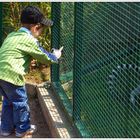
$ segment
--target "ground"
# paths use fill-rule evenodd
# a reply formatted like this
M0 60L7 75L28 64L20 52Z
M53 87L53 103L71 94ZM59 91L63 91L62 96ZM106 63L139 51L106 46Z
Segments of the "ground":
M25 136L25 138L29 137L30 139L30 137L37 138L51 138L51 134L49 130L48 126L44 117L38 100L37 97L31 97L29 98L29 102L31 117L31 123L36 125L37 126L37 130L38 130L35 134L31 135ZM24 77L26 77L26 81L31 83L35 83L39 84L44 81L49 80L49 77L50 69L47 67L42 66L42 67L35 69L31 70L31 72ZM12 135L8 136L8 138L15 138L15 134L13 133ZM0 111L1 109L1 101L0 103ZM4 138L2 137L0 136L0 138Z
M39 102L37 98L32 98L29 103L31 115L31 120L32 124L35 124L36 125L38 130L32 137L37 138L51 138L51 135L47 124L42 112Z

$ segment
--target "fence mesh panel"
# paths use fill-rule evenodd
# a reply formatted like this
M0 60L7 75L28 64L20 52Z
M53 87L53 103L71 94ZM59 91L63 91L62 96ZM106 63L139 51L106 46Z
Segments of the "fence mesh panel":
M61 6L61 13L60 30L60 46L64 46L62 62L60 65L60 79L67 94L69 99L72 99L72 93L73 75L73 61L74 53L73 49L74 43L74 3L62 3Z
M63 60L59 66L60 80L62 85L70 81L73 81L73 87L71 85L71 92L73 88L73 115L74 122L80 131L83 137L140 137L140 65L140 44L139 40L140 30L140 3L126 3L120 3L61 3L60 34L60 46L64 45ZM73 11L74 5L75 4L75 12Z
M88 130L89 134L88 133L89 137L140 137L140 99L139 101L140 93L140 46L139 42L140 16L140 3L81 3L76 5L79 11L76 18L77 20L76 24L77 24L79 30L76 31L76 53L75 58L76 62L75 71L74 99L73 103L78 102L74 107L74 118L76 123L84 126L83 129ZM79 22L78 18L83 20ZM79 67L78 62L80 65Z
M56 24L57 21L57 25L54 24L54 26L52 30L52 47L59 48L62 46L64 47L63 52L63 54L59 64L59 68L56 67L58 66L53 66L52 69L52 77L53 75L52 81L53 81L57 82L59 79L66 94L66 95L71 102L72 98L72 94L73 76L73 61L74 53L73 49L74 43L74 3L70 3L68 2L66 3L57 3L58 4L54 3L52 5L52 13L53 19ZM60 77L56 79L56 78L59 72ZM56 29L57 31L59 27L59 31L56 32ZM56 46L53 44L57 44ZM58 10L59 8L59 12ZM54 15L55 13L55 17ZM59 19L58 17L59 15Z

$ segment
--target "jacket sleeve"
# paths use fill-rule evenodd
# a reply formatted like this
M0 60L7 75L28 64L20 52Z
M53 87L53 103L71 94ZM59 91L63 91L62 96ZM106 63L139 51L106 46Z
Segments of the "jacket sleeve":
M54 54L47 51L43 48L41 47L39 47L40 50L47 55L50 59L54 61L58 61L56 56Z
M35 59L36 59L41 63L45 64L52 63L58 63L58 61L54 54L48 52L44 49L39 47L37 43L33 40L28 40L30 39L26 40L26 42L24 41L25 42L19 45L23 47L18 48L20 49L19 50L26 54L30 55L31 56Z

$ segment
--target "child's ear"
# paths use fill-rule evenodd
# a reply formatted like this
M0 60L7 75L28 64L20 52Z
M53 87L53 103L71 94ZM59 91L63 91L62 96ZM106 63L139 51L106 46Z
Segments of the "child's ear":
M32 25L31 23L30 28L33 32L37 32L36 31L38 27L37 25L33 24Z

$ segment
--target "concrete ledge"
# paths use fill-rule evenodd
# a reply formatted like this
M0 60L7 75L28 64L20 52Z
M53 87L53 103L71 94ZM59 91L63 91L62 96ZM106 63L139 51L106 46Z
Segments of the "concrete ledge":
M46 89L44 84L43 84L36 86L37 94L38 98L43 111L43 113L49 126L50 130L52 134L52 137L57 138L72 138L77 137L72 125L69 122L65 116L64 112L56 99L52 93L52 91L47 87Z

